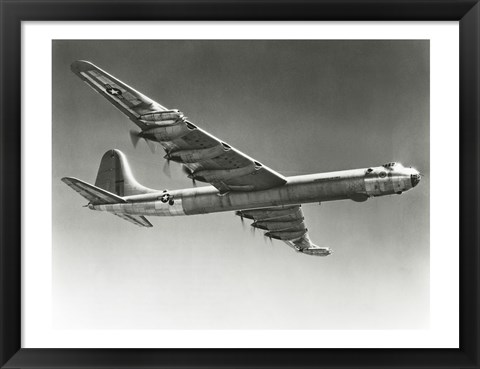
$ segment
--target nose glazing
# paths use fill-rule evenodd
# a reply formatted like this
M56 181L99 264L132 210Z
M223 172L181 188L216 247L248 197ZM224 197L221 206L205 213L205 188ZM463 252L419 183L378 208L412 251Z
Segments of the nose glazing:
M411 181L412 187L414 187L420 182L420 178L421 178L420 174L418 172L414 174L411 174Z

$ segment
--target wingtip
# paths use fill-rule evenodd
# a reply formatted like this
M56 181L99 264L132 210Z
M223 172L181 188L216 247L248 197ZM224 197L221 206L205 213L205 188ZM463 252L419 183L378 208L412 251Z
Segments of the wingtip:
M95 65L88 61L82 60L76 60L78 61L74 61L71 65L71 71L77 74L81 72L83 72L97 68L95 66Z
M68 185L72 184L73 183L79 182L79 181L81 182L82 181L77 178L73 177L65 177L61 178L61 181Z

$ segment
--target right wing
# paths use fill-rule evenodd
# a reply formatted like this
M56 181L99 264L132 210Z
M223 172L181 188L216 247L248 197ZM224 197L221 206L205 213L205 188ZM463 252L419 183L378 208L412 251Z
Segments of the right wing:
M331 250L326 247L320 247L312 243L308 235L308 230L305 225L304 218L300 205L294 205L292 206L282 206L266 208L236 211L236 214L242 218L246 218L254 220L252 227L264 230L266 231L265 236L283 241L298 252L300 252L311 255L324 256L331 254Z
M246 191L263 190L284 185L286 181L285 177L262 164L198 127L191 122L178 110L170 110L140 93L88 61L75 61L71 67L74 73L121 111L143 130L136 137L157 142L162 145L166 153L165 158L183 164L186 169L188 177L194 180L211 183L223 194L232 191Z

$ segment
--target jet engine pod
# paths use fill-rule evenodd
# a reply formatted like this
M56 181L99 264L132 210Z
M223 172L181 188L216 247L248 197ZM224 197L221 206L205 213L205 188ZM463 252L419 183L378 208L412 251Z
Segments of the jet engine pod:
M350 196L350 199L356 202L364 202L370 197L366 194L360 193L357 193Z
M330 248L326 247L321 247L323 248L305 248L298 251L303 253L314 256L327 256L331 254L332 252Z
M176 109L170 110L154 112L143 115L140 118L140 120L147 124L159 124L164 125L173 124L180 120L184 120L185 118L184 114Z

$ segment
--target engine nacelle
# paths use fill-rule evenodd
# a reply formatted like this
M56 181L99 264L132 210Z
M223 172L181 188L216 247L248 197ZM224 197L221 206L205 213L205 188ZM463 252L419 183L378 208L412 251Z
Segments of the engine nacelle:
M326 247L321 247L323 248L306 248L299 250L298 251L302 253L314 256L327 256L331 254L332 252L330 248Z
M158 125L156 124L152 127L148 129L143 131L139 136L151 140L164 142L165 141L171 141L177 138L181 137L185 135L196 128L194 125L184 121L178 121L177 124L169 125Z
M298 206L295 205L293 206L288 206L282 209L277 210L255 209L251 210L237 211L236 215L246 218L256 220L266 220L272 218L277 222L283 222L299 220L304 220L299 210L292 211Z
M301 224L303 221L301 218L300 220L294 221L257 221L252 223L251 225L256 228L265 230L274 231L285 231L289 229L293 228Z
M262 168L262 165L259 163L253 162L245 167L239 168L228 169L218 170L201 170L188 175L189 178L200 181L205 182L213 183L214 182L222 182L227 181L234 178L244 176L252 173Z
M222 145L216 145L216 146L203 149L180 150L168 153L164 158L166 159L181 163L194 163L199 162L210 159L216 157L227 151L231 148L227 148Z
M298 239L307 233L307 229L302 229L304 230L296 231L286 231L266 232L265 235L272 238L285 241L290 241Z
M172 110L169 110L150 113L140 116L141 121L148 125L153 124L160 125L164 125L175 124L176 122L185 120L184 114L176 109Z

